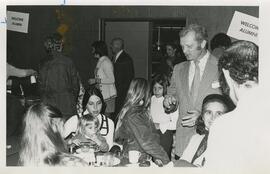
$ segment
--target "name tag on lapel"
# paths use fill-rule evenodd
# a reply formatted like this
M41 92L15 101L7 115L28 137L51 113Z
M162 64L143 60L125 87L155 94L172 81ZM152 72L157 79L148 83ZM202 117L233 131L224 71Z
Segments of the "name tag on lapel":
M212 84L212 88L215 89L220 87L220 83L218 81L214 81Z

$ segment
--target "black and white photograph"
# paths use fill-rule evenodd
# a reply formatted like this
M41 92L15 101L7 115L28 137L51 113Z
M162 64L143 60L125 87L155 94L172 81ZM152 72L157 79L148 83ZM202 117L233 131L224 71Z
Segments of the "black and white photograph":
M6 73L2 101L6 107L1 109L6 117L2 116L3 148L4 167L20 169L26 167L84 167L84 171L90 172L105 168L115 169L124 168L126 172L135 172L133 168L157 171L157 168L180 172L185 169L211 173L269 173L270 153L268 103L267 81L261 77L269 73L267 62L269 57L261 52L267 52L267 43L263 43L269 35L263 35L267 28L261 19L267 19L267 15L261 15L262 3L255 1L241 1L229 4L185 3L168 4L142 3L138 2L133 4L123 3L75 3L71 0L62 0L58 4L18 3L6 3L1 21L1 32L5 32L4 46L0 50L6 53L3 58L1 75Z

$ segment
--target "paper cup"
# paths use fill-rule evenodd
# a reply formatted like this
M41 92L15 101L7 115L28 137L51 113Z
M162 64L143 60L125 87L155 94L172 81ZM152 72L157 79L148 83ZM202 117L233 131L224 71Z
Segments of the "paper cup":
M129 150L129 162L133 164L138 163L139 158L141 154L140 152L135 150L131 150L130 152Z

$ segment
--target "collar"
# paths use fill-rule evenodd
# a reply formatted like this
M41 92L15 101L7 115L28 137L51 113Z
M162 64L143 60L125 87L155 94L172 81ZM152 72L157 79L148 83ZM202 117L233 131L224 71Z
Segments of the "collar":
M207 50L206 54L199 60L199 64L206 64L207 61L209 56L210 56L210 52ZM193 63L195 64L195 62L193 59L192 62Z

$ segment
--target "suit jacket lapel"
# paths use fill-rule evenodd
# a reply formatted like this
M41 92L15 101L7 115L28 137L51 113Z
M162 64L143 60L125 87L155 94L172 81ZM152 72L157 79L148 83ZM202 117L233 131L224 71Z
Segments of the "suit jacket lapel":
M202 78L200 83L199 90L199 91L195 104L197 101L208 87L211 82L213 78L216 74L217 73L217 69L216 65L217 66L214 61L214 56L213 58L211 54L210 55L207 61Z
M182 70L182 72L180 72L180 79L182 79L182 82L180 82L184 85L180 86L183 88L183 91L187 98L189 103L191 102L190 98L189 83L189 73L190 61L188 61L185 65L185 66Z
M121 62L122 60L122 58L125 53L124 50L119 56L117 60L114 62L115 64Z

